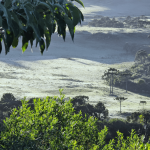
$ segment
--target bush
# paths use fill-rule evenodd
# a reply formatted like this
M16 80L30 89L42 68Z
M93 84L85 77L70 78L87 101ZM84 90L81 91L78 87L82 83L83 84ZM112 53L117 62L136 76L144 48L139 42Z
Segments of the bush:
M73 105L75 112L75 113L79 113L81 110L83 119L86 113L88 117L91 116L98 118L98 120L99 120L103 119L99 116L101 115L105 116L104 117L105 120L108 116L108 109L106 109L106 108L102 102L98 102L95 106L88 104L90 103L86 104L86 102L85 98L88 99L90 98L87 96L77 96L74 98L72 98L72 102L71 102Z
M118 142L113 139L108 143L110 144L105 144L104 140L107 134L107 129L106 125L99 133L96 124L98 120L91 117L87 119L82 119L82 113L76 114L74 112L74 108L72 108L71 98L68 103L64 101L64 95L57 99L54 95L54 98L48 97L42 101L39 99L34 99L34 110L29 110L31 109L26 107L28 106L27 101L21 100L22 104L22 108L18 110L14 109L10 117L4 120L4 129L1 133L0 140L0 149L29 149L27 150L34 149L40 150L53 149L51 150L59 149L63 150L74 149L84 149L95 150L99 149L104 150L109 149L113 149L117 150L119 148L126 149L130 149L136 146L138 148L148 148L148 144L144 145L139 139L136 134L135 136L132 129L131 136L129 139L129 144L124 144L127 142L123 138L123 134L117 131ZM61 90L59 90L61 95L62 95ZM122 127L122 124L119 125ZM112 144L117 143L114 145Z
M100 146L104 145L103 136L101 137L97 134L99 133L95 123L97 121L90 117L91 118L86 119L82 119L82 113L75 114L70 101L65 103L62 96L56 101L57 96L52 99L49 97L42 101L39 99L34 99L34 110L30 110L30 108L26 108L27 106L27 101L21 100L22 104L22 108L18 110L14 109L10 117L4 120L5 127L4 125L5 130L1 134L0 142L1 148L8 149L21 149L26 148L30 149L32 146L32 149L43 149L47 148L56 149L74 149L76 146L80 149L86 149L93 148L97 145L101 145ZM107 130L105 127L105 131L104 132Z
M140 78L138 81L139 86L140 85L142 85L146 84L145 80Z
M87 96L77 96L73 98L72 97L72 102L70 102L74 105L72 106L78 105L82 105L86 103L86 100L85 99L89 100L89 97Z
M141 77L141 75L137 73L134 73L131 77L131 79L137 79L137 78Z

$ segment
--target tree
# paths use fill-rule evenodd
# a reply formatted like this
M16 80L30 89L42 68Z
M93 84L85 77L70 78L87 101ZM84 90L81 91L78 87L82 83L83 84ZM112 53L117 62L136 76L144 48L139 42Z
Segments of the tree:
M121 102L127 99L128 98L121 97L117 97L113 100L119 100L120 102L120 115L121 113Z
M148 55L145 50L140 50L138 51L137 52L135 57L135 61L141 61L141 63L145 63L145 59L148 58Z
M11 44L13 48L17 47L18 43L18 37L22 36L22 53L26 50L28 46L28 42L30 41L31 47L32 49L33 42L36 38L36 48L39 42L41 54L42 56L45 48L44 36L45 37L46 43L46 50L47 50L49 46L51 41L51 37L52 33L54 33L57 26L57 29L58 35L63 37L63 38L65 42L66 30L66 25L68 26L70 34L72 38L72 40L74 39L75 27L78 23L84 20L84 17L81 11L74 5L73 5L72 1L76 1L84 7L84 6L81 0L57 0L59 1L53 0L2 0L0 3L0 25L1 29L0 40L0 54L2 50L2 46L1 42L2 40L4 41L5 49L5 54L6 56L9 51Z
M145 68L146 66L145 74L146 76L149 75L150 71L150 62L146 62L144 65Z
M113 75L118 75L119 74L119 70L118 70L114 68L109 68L107 72L106 70L104 73L104 75L102 75L102 79L106 79L106 81L109 77L110 81L110 94L113 94ZM111 87L112 85L112 89L111 91Z
M126 78L126 94L127 92L127 81L130 76L132 76L132 73L128 70L127 69L124 73L120 73L120 76L125 76Z

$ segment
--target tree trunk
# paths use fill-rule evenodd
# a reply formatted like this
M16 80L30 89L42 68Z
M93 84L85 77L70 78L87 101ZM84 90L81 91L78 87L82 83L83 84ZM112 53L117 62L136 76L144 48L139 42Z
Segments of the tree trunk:
M112 75L112 95L113 93L113 73Z
M127 92L127 76L126 78L126 94Z
M120 114L121 112L121 99L120 101Z
M110 75L110 95L111 93L111 73Z

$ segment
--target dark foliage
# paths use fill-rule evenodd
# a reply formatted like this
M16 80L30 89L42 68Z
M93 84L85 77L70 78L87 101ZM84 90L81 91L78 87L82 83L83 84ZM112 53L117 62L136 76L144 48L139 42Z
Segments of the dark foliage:
M150 63L149 59L150 57L147 55L146 54L145 50L141 60L145 63L141 64L141 61L136 61L133 66L128 69L124 71L119 71L120 75L115 75L113 77L113 86L121 88L126 90L126 79L123 75L122 77L121 74L127 73L126 72L126 71L130 72L132 75L127 77L127 91L142 93L144 92L148 94L149 92L150 94ZM110 77L108 76L107 75L104 79L105 72L104 75L103 74L102 79L106 81L105 83L108 85L110 85ZM139 54L138 56L140 56Z
M1 102L8 102L15 101L16 100L13 94L11 93L4 93L1 99Z

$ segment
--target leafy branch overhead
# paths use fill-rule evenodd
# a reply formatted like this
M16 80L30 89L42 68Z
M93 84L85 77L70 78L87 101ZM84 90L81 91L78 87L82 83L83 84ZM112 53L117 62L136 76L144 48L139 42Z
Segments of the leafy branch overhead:
M32 49L33 42L36 38L36 48L39 42L41 54L43 55L43 51L45 50L45 43L43 39L45 38L46 42L46 50L47 50L50 44L51 40L51 36L55 31L57 26L57 29L58 35L63 37L63 38L65 42L66 32L66 25L68 26L69 30L72 40L74 40L75 27L79 22L81 25L81 19L83 22L84 18L84 17L82 13L71 1L75 1L80 4L84 7L84 6L81 0L41 0L2 0L0 4L0 24L1 30L3 29L4 33L3 35L1 31L0 37L1 41L0 42L0 54L2 50L2 46L1 42L3 38L5 48L5 52L6 56L9 51L11 44L13 48L17 47L18 43L18 39L21 35L22 37L22 53L26 50L28 46L28 42L30 41L31 47Z

